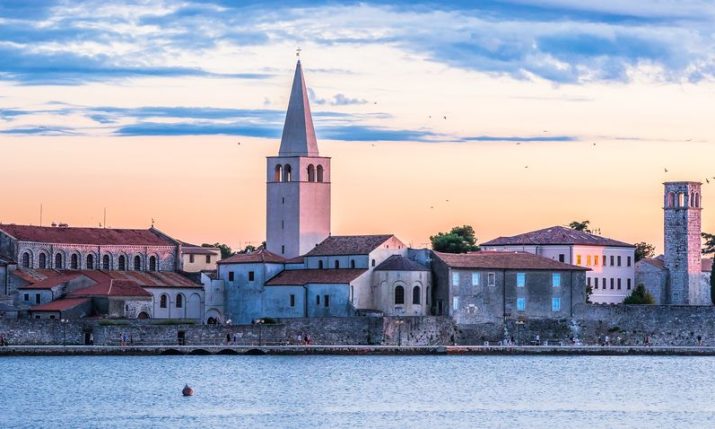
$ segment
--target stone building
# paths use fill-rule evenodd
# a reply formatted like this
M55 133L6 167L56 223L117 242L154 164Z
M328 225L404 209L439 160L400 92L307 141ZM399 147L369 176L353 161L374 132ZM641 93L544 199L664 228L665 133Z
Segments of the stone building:
M451 254L435 252L432 263L435 279L434 294L436 315L449 315L459 324L499 323L511 319L562 319L572 317L576 305L585 303L586 293L586 273L588 268L564 263L527 252L483 251L463 254Z
M588 300L593 303L621 303L632 291L635 286L635 246L621 241L560 226L552 227L508 237L500 237L482 244L482 250L514 251L527 252L562 262L587 268L586 281L592 292Z
M211 247L204 247L191 245L186 243L182 243L181 250L181 267L182 271L189 273L208 272L217 270L217 263L221 258L221 253L220 249Z

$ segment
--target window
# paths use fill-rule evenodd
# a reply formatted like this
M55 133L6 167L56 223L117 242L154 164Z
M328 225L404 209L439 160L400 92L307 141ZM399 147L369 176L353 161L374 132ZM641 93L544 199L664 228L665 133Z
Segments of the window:
M190 263L194 263L195 262L195 258L194 254L190 254L189 257L189 261Z
M94 265L94 255L90 254L86 256L86 267L88 270L92 270L95 268Z
M628 280L627 278L627 289L630 290L631 290L632 285L630 277Z
M613 290L614 288L614 278L610 278L610 289Z
M320 295L316 295L316 306L319 306L320 304Z
M620 290L621 290L622 283L622 279L620 278L618 278L617 281L617 289Z
M318 263L318 267L319 269L323 269L324 268L324 264L322 260L319 260Z
M560 298L558 297L553 297L552 300L552 306L551 304L552 310L553 312L557 312L560 311Z
M71 269L75 270L79 268L79 256L76 254L72 254L71 256L70 267Z
M526 280L525 273L517 273L516 276L516 286L519 287L525 287Z
M400 305L404 304L404 289L403 287L398 285L395 289L395 294L394 301L395 305Z
M24 299L25 301L29 301L29 294L25 293L24 295Z
M29 252L24 252L22 256L22 267L25 268L31 268L30 260L30 256Z
M561 285L561 274L559 273L552 273L552 287L560 287ZM590 286L590 277L588 280Z
M149 270L152 271L156 271L157 269L157 259L155 256L151 256L149 259Z
M595 282L594 287L596 289L598 289L599 285L599 278L597 277L595 278L594 279L594 284Z
M340 264L339 260L335 260L334 263L334 267L335 269L339 269L340 268Z
M283 182L288 182L292 181L292 170L291 165L287 164L284 166L283 173Z
M44 269L48 268L47 267L47 255L44 253L40 253L39 258L39 268Z
M62 269L63 267L63 261L62 254L58 253L55 256L55 261L54 268L57 269Z
M120 255L118 261L118 269L122 271L126 270L126 258L124 255Z
M329 307L330 303L330 296L328 295L324 295L324 307Z
M104 270L109 270L111 269L110 256L108 255L104 255L102 261L102 265Z
M615 265L614 262L614 257L612 254L610 257L610 266L614 266Z
M452 275L452 285L454 286L458 286L459 284L459 273L457 272L453 272Z
M323 172L323 167L320 165L318 165L317 170L317 180L318 182L322 182L324 181Z
M209 264L211 263L211 255L206 255L206 263Z
M372 259L371 263L372 267L375 267L376 262L375 259Z
M167 308L167 304L168 298L167 300L167 295L161 295L160 300L160 308Z
M134 270L136 271L140 271L142 267L141 268L142 263L141 258L138 254L134 258Z
M621 264L621 256L619 256L621 255L617 256L617 266L619 266L620 268Z
M232 271L228 272L228 280L229 282L233 282L234 280L234 273L235 272Z
M627 259L627 265L629 268L632 264L632 260L630 256L628 256Z
M488 286L495 286L495 273L488 273Z
M591 286L591 278L589 277L587 277L587 286Z
M415 286L413 289L413 302L411 303L418 305L421 303L420 294L420 288L419 286Z
M517 298L517 311L525 311L525 298Z
M310 182L314 182L315 180L315 169L314 165L310 164L307 168L307 174L309 183Z
M296 295L292 294L290 296L290 307L295 307L295 296Z
M594 266L599 266L599 255L594 255Z
M350 262L350 266L352 269L356 268L356 265L355 260L351 260Z
M455 296L454 298L453 296L453 311L457 311L459 308L459 297Z
M281 245L281 253L284 254L285 254L285 245Z
M602 257L602 265L605 267L607 264L606 256L604 254Z
M565 255L563 254L559 254L559 258L558 256L559 262L565 262Z
M254 271L249 271L248 274L248 281L253 282L255 278L255 274Z
M472 275L472 286L479 286L480 274L477 272L473 272Z
M586 266L591 266L591 261L592 257L591 255L587 255L586 258Z
M183 304L183 295L180 294L176 296L176 308L182 308Z
M581 255L577 255L576 260L576 265L581 265L582 261L581 260Z
M36 294L35 296L35 300L36 304L40 304L41 302L41 296L40 294Z
M285 229L285 221L283 220L281 220L281 229Z
M279 165L276 165L274 172L274 182L280 182L282 179L282 167L279 163Z

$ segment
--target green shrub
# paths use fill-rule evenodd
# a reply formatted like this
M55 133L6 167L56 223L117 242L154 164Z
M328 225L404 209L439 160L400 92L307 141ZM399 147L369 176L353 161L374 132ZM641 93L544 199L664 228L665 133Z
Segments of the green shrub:
M653 296L646 290L644 284L639 284L628 297L624 300L624 304L628 304L649 305L655 304L655 300Z

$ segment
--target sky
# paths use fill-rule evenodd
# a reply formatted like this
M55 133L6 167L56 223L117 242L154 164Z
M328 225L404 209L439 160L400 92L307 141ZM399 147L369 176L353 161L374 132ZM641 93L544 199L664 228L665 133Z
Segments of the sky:
M265 239L265 156L276 155L299 47L321 154L332 157L332 234L393 233L412 246L425 246L431 235L465 223L474 226L480 242L586 218L606 236L628 242L648 241L663 250L663 181L703 181L703 231L715 233L715 210L708 210L715 176L715 3L701 0L539 0L427 2L246 1L108 1L0 0L0 223L37 224L55 222L98 227L107 211L107 227L156 227L177 238L194 243L223 242L237 248Z

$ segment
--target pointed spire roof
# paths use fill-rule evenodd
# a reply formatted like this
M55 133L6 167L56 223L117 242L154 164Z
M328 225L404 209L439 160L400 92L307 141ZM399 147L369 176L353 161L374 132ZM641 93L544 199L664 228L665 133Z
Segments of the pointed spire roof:
M308 95L303 74L300 60L298 60L295 73L289 103L284 126L279 153L279 156L318 156L319 154L309 103Z

